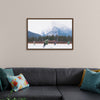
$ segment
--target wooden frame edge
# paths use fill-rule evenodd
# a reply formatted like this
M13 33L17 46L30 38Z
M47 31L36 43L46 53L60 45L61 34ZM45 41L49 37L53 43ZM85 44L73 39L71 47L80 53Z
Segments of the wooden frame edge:
M26 50L74 50L74 18L26 18ZM44 20L47 19L62 19L63 20L68 19L72 19L72 49L28 49L28 20L31 19L41 19L39 20L44 19Z

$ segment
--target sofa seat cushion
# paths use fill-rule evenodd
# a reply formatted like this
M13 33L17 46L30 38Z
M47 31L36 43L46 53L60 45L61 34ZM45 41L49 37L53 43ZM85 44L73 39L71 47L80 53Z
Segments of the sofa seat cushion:
M83 69L81 68L58 68L60 69L56 69L57 77L57 85L63 85L61 86L66 85L64 86L69 85L78 85L80 83L83 71Z
M78 86L58 86L58 88L62 95L63 99L64 100L100 100L100 94L90 92L81 90L80 89Z
M61 96L62 97L56 86L35 86L31 87L21 90L17 92L14 92L12 96L17 98L21 98L24 97L28 100L61 100ZM8 93L8 91L4 92L0 92L0 97L6 97Z

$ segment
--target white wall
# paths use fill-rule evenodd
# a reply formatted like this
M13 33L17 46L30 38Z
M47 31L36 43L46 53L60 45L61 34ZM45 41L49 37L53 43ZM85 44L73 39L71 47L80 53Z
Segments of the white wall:
M23 66L30 67L98 67L100 68L100 17L100 0L0 0L0 67L25 67ZM26 50L26 17L31 18L71 18L69 17L74 18L74 50L58 50L54 51L48 50Z

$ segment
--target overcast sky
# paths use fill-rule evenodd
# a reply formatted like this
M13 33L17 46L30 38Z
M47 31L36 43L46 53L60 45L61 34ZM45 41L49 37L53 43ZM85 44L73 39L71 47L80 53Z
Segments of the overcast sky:
M55 26L59 28L63 27L67 29L72 29L72 20L28 20L28 31L29 31L40 34L43 32L46 32L44 33L48 32Z

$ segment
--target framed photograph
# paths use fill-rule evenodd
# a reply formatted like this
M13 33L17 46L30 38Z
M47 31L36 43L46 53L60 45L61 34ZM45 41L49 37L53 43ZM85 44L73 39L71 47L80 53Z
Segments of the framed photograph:
M73 18L27 18L27 26L26 24L27 32L27 50L73 50Z

